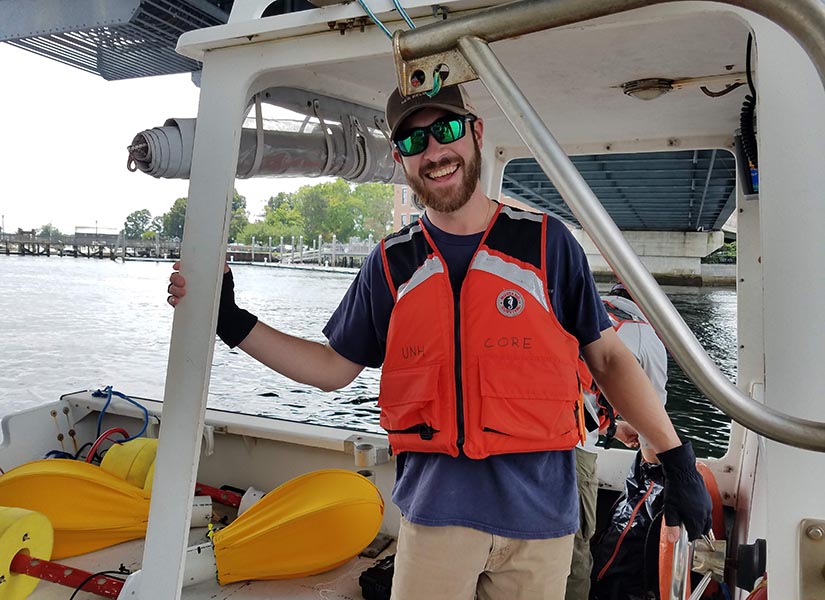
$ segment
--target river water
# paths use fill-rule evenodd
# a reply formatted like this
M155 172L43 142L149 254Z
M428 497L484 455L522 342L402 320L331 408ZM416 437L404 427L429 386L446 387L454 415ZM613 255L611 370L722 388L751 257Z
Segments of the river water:
M163 395L173 311L165 302L170 263L130 262L64 257L0 256L0 415L55 400L63 393L108 386L131 396L161 399ZM380 432L376 400L380 370L366 369L348 388L328 394L283 378L246 355L216 343L209 397L209 407L313 423L342 426L373 432ZM237 265L234 269L238 302L266 322L286 332L323 342L322 328L353 279L353 273L332 273ZM733 289L666 287L665 291L715 362L733 380L736 372L736 297ZM728 444L729 422L683 375L670 359L667 408L678 430L693 439L699 456L722 456Z

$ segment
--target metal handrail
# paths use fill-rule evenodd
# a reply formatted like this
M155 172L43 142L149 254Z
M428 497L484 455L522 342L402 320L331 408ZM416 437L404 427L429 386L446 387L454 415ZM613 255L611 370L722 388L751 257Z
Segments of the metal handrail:
M741 425L775 441L810 450L825 451L825 423L797 418L760 404L736 388L714 363L635 253L571 161L489 47L490 42L653 5L685 0L519 0L512 3L395 34L396 63L424 58L433 54L458 50L477 74L614 271L631 291L681 368L712 403ZM720 3L747 9L771 20L792 35L809 55L825 84L825 4L820 0L714 0Z

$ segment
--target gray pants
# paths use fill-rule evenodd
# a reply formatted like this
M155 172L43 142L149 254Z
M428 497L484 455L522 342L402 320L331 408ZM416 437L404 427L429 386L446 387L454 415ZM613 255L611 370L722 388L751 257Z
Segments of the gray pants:
M567 581L565 600L588 600L590 587L590 582L593 560L590 549L590 540L595 532L596 522L596 508L598 485L596 474L596 463L597 455L577 447L575 451L576 461L577 485L579 496L580 526L574 537L573 553L570 574Z

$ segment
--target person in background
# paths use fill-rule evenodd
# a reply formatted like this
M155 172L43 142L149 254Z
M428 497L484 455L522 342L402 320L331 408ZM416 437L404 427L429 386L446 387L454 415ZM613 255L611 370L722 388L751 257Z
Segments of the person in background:
M596 512L598 485L596 465L597 457L596 445L600 434L607 437L606 447L614 437L630 448L640 448L645 460L658 463L656 453L629 423L617 419L609 402L593 383L585 365L581 372L586 414L587 436L583 444L576 447L576 471L579 496L580 526L575 535L571 571L568 577L565 600L587 600L590 596L591 576L593 565L590 541L596 530ZM608 313L612 325L622 343L631 351L653 386L662 404L666 404L667 354L664 345L637 305L633 301L623 284L617 282L602 300Z
M607 296L602 298L612 324L619 338L628 348L637 360L650 381L663 406L667 403L667 352L658 335L641 310L636 304L623 284L618 281L611 289ZM638 435L638 444L645 462L656 464L660 462L653 448L643 435Z
M676 522L683 521L694 539L710 528L710 501L697 473L691 444L682 444L642 369L615 333L600 301L583 251L562 222L502 205L483 194L480 184L484 123L460 86L446 86L434 98L422 93L403 98L396 89L388 98L386 116L394 158L403 167L408 183L426 208L421 220L385 238L367 260L324 329L327 343L309 341L275 330L235 304L233 277L227 266L219 307L217 335L283 375L328 391L348 385L367 366L382 368L379 397L380 423L387 432L396 461L396 478L392 497L402 514L391 594L395 600L562 600L569 570L574 533L578 528L578 500L573 449L582 436L577 360L581 352L594 378L619 412L648 439L669 473L668 498ZM174 306L185 302L186 282L181 272L170 275L169 302Z

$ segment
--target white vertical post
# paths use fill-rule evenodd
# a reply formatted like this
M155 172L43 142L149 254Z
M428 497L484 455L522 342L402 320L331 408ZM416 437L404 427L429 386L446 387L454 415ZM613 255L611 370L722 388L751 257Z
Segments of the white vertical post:
M303 235L299 235L299 260L303 265Z
M268 262L271 263L272 261L272 238L270 235L268 238Z
M249 83L233 52L210 52L204 64L188 197L192 200L188 206L181 249L181 270L187 281L187 295L174 311L163 411L147 533L142 564L144 575L137 597L141 600L175 600L180 599L184 558L188 544L189 528L215 339L217 309L225 255L242 120L247 102Z
M765 353L765 400L768 407L811 420L825 421L825 372L823 368L825 320L821 299L825 296L825 279L822 275L825 253L821 226L825 221L821 161L825 153L825 93L816 70L796 42L775 25L749 15L755 33L758 135L759 139L759 206L762 236L762 275L763 297ZM767 440L759 465L765 482L767 531L751 531L748 542L759 536L769 540L768 568L772 598L800 598L799 582L800 566L806 561L799 553L799 522L804 518L824 518L822 474L825 470L825 454L801 450Z
M291 252L290 263L294 265L295 259L295 235L291 236Z
M336 266L336 236L334 233L332 236L331 264L333 268Z
M322 237L320 234L317 241L318 245L318 263L320 267L323 264L322 259Z
M504 169L506 165L506 157L503 149L502 149L489 144L484 146L481 152L482 156L481 165L481 183L483 192L490 198L500 201Z
M255 252L255 246L256 240L255 236L252 236L251 243L251 258L250 262L254 264L255 258L254 256Z
M279 255L279 260L283 265L284 259L284 240L283 236L280 236Z

